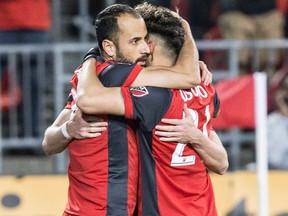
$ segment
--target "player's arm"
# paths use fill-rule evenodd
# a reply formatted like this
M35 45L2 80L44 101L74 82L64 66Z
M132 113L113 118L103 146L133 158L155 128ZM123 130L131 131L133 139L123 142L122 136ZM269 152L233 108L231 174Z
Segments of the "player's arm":
M199 56L197 47L192 35L190 27L187 21L181 19L185 32L184 43L181 50L179 54L175 65L171 67L156 66L144 68L134 81L132 86L155 86L162 87L179 89L190 88L200 83L201 80L199 66Z
M227 170L229 165L227 153L220 139L215 131L211 131L208 137L204 135L202 131L195 127L192 115L189 112L186 108L184 109L186 118L184 119L163 119L162 122L169 125L157 125L155 134L160 136L160 140L168 142L171 141L181 143L189 143L194 149L198 154L203 161L206 167L210 170L218 174L224 174Z
M191 138L190 143L203 161L206 167L210 170L218 174L223 174L227 171L228 167L229 166L227 153L220 139L215 131L211 130L209 137L204 136L204 135L200 130L196 128L199 132L198 136L191 136Z
M103 114L124 115L125 113L124 101L120 87L110 87L108 88L103 86L103 85L93 71L96 71L95 61L92 57L83 63L83 71L90 69L91 73L88 73L84 76L79 76L79 80L77 90L77 98L76 103L78 108L82 110L83 113L90 114ZM89 63L92 62L92 64ZM93 88L90 87L93 86Z
M100 136L102 131L106 130L107 123L101 119L95 118L88 120L83 118L81 111L79 110L74 114L72 119L70 120L71 113L71 109L63 109L56 119L52 125L47 128L44 134L44 138L42 143L42 147L44 151L47 155L52 155L64 151L72 140L73 138L80 139L96 137Z

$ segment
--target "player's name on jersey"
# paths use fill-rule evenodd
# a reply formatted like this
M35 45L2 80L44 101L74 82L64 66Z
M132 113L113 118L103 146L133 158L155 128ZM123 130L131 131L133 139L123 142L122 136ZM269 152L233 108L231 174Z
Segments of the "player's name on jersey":
M199 85L194 87L193 88L184 90L180 90L181 96L185 102L186 102L193 99L193 97L197 97L206 98L208 97L208 93L207 92L204 88L203 86Z

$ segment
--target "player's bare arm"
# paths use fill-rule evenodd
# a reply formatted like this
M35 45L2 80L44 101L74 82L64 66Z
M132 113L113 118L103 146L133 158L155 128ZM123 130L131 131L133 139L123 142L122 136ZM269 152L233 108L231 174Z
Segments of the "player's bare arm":
M96 70L95 61L92 57L83 63L83 70L90 70L90 73L86 73L85 76L79 76L79 80L77 90L77 99L76 103L78 107L83 112L87 114L102 114L125 115L125 110L124 103L120 87L110 87L108 88L104 87L94 72ZM89 86L89 89L85 87ZM90 87L93 85L93 88ZM89 63L92 62L92 64Z

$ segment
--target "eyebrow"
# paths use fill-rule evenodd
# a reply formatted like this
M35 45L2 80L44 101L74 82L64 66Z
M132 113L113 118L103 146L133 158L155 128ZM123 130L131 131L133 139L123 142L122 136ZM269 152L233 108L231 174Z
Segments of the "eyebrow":
M142 39L142 37L134 37L129 40L130 41L134 41L134 40L138 41Z

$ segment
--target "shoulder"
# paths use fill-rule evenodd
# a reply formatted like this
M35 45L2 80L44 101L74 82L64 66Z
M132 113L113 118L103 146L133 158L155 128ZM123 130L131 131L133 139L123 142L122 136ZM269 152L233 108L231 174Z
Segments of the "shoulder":
M149 86L141 86L139 87L132 87L131 86L130 91L133 97L145 97L149 98L153 97L154 98L158 98L158 97L162 100L168 99L164 97L166 96L164 95L171 95L172 93L170 89L166 88L157 87Z
M100 73L107 73L109 70L109 73L119 73L117 72L125 73L129 73L135 70L139 70L139 71L143 69L144 68L136 64L121 63L113 61L107 61L103 63L101 63L101 65L102 69ZM97 70L98 72L98 67Z

